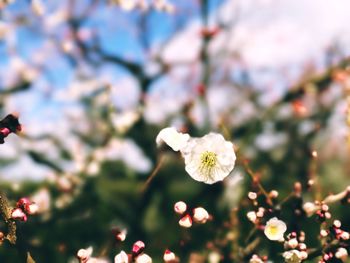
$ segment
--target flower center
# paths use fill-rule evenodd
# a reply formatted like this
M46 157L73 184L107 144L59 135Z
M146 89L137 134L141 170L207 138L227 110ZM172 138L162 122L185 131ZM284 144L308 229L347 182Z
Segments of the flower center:
M215 166L217 162L217 157L216 153L207 151L206 151L201 154L201 167L209 170Z
M277 235L279 231L278 227L274 225L270 226L269 225L268 230L269 234L273 236Z

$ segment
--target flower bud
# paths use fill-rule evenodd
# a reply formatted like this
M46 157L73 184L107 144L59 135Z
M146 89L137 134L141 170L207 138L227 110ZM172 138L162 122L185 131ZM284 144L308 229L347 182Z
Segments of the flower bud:
M327 230L322 229L320 232L320 235L323 237L327 237L328 235L328 234Z
M152 263L152 258L146 254L142 253L144 254L139 255L136 259L135 262L138 263Z
M308 255L306 251L300 251L300 259L305 260L307 259Z
M183 214L187 209L187 207L186 203L182 201L177 201L179 202L175 203L174 207L174 211L179 214Z
M25 212L30 215L36 214L38 212L39 208L37 204L33 203L30 203L32 204L26 206L25 208Z
M307 248L306 244L304 243L299 243L299 249L302 250L306 250Z
M349 232L347 232L343 231L340 237L344 240L349 240L350 236Z
M348 256L348 253L346 249L342 247L338 248L338 249L335 254L335 257L342 260L344 262L345 262Z
M340 228L341 226L341 222L338 220L334 220L333 225L335 226L333 227Z
M17 203L16 206L19 208L25 209L25 207L31 204L31 201L26 197L22 197L24 198L20 198Z
M129 261L128 255L123 251L120 252L120 253L116 255L114 259L114 263L128 263Z
M166 262L174 261L176 258L175 254L169 250L167 249L166 249L163 256L163 260Z
M193 219L198 223L204 224L209 219L209 215L207 211L203 208L201 207L197 207L199 208L195 208L193 212Z
M183 227L188 228L192 226L192 218L188 215L186 215L179 220L179 225Z
M123 241L126 239L126 234L127 234L126 230L123 230L119 232L115 235L116 239L122 242Z
M293 249L297 247L298 246L298 242L296 238L293 238L288 241L288 246Z
M87 261L90 257L92 253L93 250L92 247L90 247L86 249L81 249L77 252L77 256L80 261L83 262Z
M279 194L278 191L274 190L273 190L269 193L269 197L273 199L277 198Z
M251 211L247 213L247 217L251 222L255 223L257 218L257 216L255 212L253 211Z
M12 219L24 221L27 221L27 217L26 215L21 208L15 208L14 210L13 208L11 215Z
M263 217L265 213L265 209L263 207L259 207L258 212L256 212L256 216L260 218L262 218Z
M255 192L249 192L248 194L248 198L251 200L255 200L257 197L257 193Z
M137 255L136 256L141 254L144 250L145 246L144 242L140 241L138 241L134 243L132 250L133 255Z

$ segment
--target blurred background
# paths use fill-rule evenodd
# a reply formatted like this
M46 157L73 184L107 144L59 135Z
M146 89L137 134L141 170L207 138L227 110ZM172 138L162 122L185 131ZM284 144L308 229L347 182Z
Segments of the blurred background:
M39 204L40 214L18 225L18 245L11 246L5 242L0 248L1 262L22 262L22 252L30 251L36 262L73 262L78 249L93 246L95 255L111 259L122 249L130 251L134 241L141 240L146 243L146 253L153 257L154 262L161 262L166 247L175 252L183 262L206 262L211 252L219 252L225 262L245 244L245 239L253 225L244 217L249 208L245 194L251 190L251 181L242 165L242 160L249 160L252 169L259 172L262 183L267 190L278 189L281 200L292 191L294 182L300 181L305 187L309 179L318 180L318 197L342 191L350 181L350 171L347 114L350 97L350 76L348 56L350 52L350 2L346 0L235 0L119 1L89 0L33 1L17 0L10 4L0 0L0 107L1 119L10 113L17 113L24 130L20 136L9 136L0 148L0 187L13 202L26 195ZM194 136L202 136L210 131L220 132L239 149L237 165L233 173L221 183L206 185L192 180L185 171L181 156L163 149L156 149L155 138L159 131L166 126L173 126ZM212 222L187 229L180 228L172 206L181 199L194 207L203 205L213 217ZM345 227L350 226L349 213L340 207L334 211ZM278 256L272 253L276 248L267 242L258 249L278 262ZM159 161L165 155L165 160L153 180L145 187L145 182ZM115 241L114 234L117 229L127 229L128 235L122 244ZM310 247L317 244L316 229L308 228ZM305 200L311 199L312 194L305 194ZM0 229L5 227L1 220Z

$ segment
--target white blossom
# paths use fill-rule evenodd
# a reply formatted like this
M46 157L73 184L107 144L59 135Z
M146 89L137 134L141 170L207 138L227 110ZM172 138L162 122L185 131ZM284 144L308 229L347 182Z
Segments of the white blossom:
M222 135L215 133L210 133L200 138L191 138L188 142L185 148L181 150L183 156L185 160L185 169L191 177L195 180L209 184L212 184L222 180L229 175L234 168L236 157L232 143L225 140Z
M283 240L283 236L285 232L287 229L286 224L282 221L275 217L271 219L266 223L266 224L264 232L268 239L275 241L278 241Z
M293 249L294 250L287 251L283 253L283 257L284 257L286 263L300 263L302 261L302 257L300 251Z

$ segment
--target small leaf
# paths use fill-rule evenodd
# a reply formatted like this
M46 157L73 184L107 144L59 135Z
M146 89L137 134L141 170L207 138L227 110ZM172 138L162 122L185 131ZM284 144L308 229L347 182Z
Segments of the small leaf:
M31 256L29 252L27 252L27 263L35 263L35 261Z

